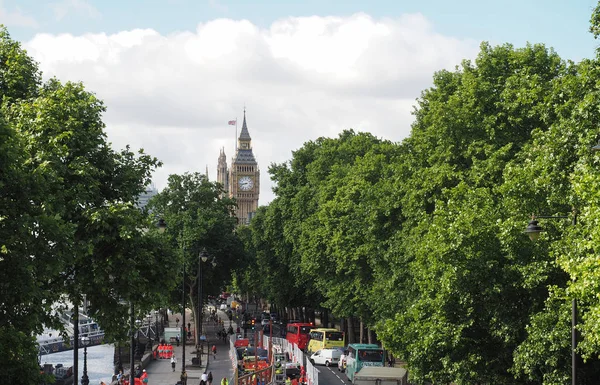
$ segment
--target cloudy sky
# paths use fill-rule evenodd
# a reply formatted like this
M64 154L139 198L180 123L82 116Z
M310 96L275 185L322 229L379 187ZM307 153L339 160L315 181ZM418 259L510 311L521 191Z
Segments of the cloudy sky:
M219 150L223 146L230 161L234 147L235 127L226 123L237 118L241 127L244 105L253 146L261 171L261 204L267 204L273 197L268 171L268 164L286 162L304 142L323 136L334 137L347 127L397 142L410 135L411 111L420 92L431 85L433 71L452 68L466 58L475 58L481 40L497 44L509 42L521 47L528 42L541 42L554 48L562 57L576 61L594 56L597 43L587 31L595 0L511 0L497 1L467 0L303 0L145 0L0 0L0 20L38 62L46 77L55 76L62 80L82 81L107 104L105 117L108 138L118 150L128 144L160 158L165 165L155 173L154 182L159 189L165 187L168 174L207 170L214 181Z

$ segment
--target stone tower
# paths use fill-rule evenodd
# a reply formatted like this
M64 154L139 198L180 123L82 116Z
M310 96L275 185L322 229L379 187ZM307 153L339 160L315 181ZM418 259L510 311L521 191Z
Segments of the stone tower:
M222 148L218 159L217 174L217 182L221 184L226 193L221 195L229 195L229 170L225 153L224 148Z
M244 108L244 115L242 128L238 140L238 144L236 153L232 160L231 167L227 169L226 155L224 149L220 151L217 176L217 181L222 184L229 193L230 197L235 198L237 204L236 217L237 215L239 225L247 225L255 214L257 210L259 197L260 185L260 171L256 160L253 153L251 139L248 129L246 119L246 112Z

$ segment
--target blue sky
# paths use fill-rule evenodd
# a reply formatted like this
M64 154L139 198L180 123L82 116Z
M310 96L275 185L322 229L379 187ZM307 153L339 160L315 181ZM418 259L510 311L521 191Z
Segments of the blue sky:
M424 0L418 1L398 0L394 1L382 0L306 0L302 1L274 0L249 1L243 0L121 0L86 0L97 12L83 6L84 0L45 1L41 0L0 0L0 22L9 25L9 30L14 38L25 42L39 32L82 34L88 32L101 32L110 33L137 28L151 28L163 34L186 30L194 31L198 23L218 18L249 19L253 24L267 28L274 20L288 16L347 16L357 12L364 12L374 17L397 17L404 13L420 12L433 23L435 30L445 35L489 41L493 43L511 42L519 47L527 42L542 42L555 48L562 57L574 60L592 56L597 43L587 31L591 12L597 2L593 0L512 0L494 1L472 0ZM18 9L22 14L35 19L36 27L11 25L10 14ZM56 11L56 4L72 4L66 12Z

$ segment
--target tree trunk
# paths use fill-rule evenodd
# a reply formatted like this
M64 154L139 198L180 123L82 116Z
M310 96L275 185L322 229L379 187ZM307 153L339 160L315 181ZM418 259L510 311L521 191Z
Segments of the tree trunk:
M364 343L365 338L364 337L364 328L365 330L364 324L362 320L363 319L360 319L360 323L359 338L359 343Z
M367 331L368 343L371 344L373 343L373 334L372 330L368 327L367 326Z
M321 311L321 324L326 327L329 323L329 315L327 309L322 308Z
M355 341L355 331L354 326L353 317L349 317L347 318L348 328L348 344L356 342Z

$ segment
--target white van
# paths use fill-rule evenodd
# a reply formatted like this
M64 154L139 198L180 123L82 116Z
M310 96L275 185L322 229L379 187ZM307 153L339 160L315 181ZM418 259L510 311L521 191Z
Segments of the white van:
M323 365L328 366L333 365L337 365L340 358L343 352L338 349L321 349L312 354L310 358L311 362L316 365Z

